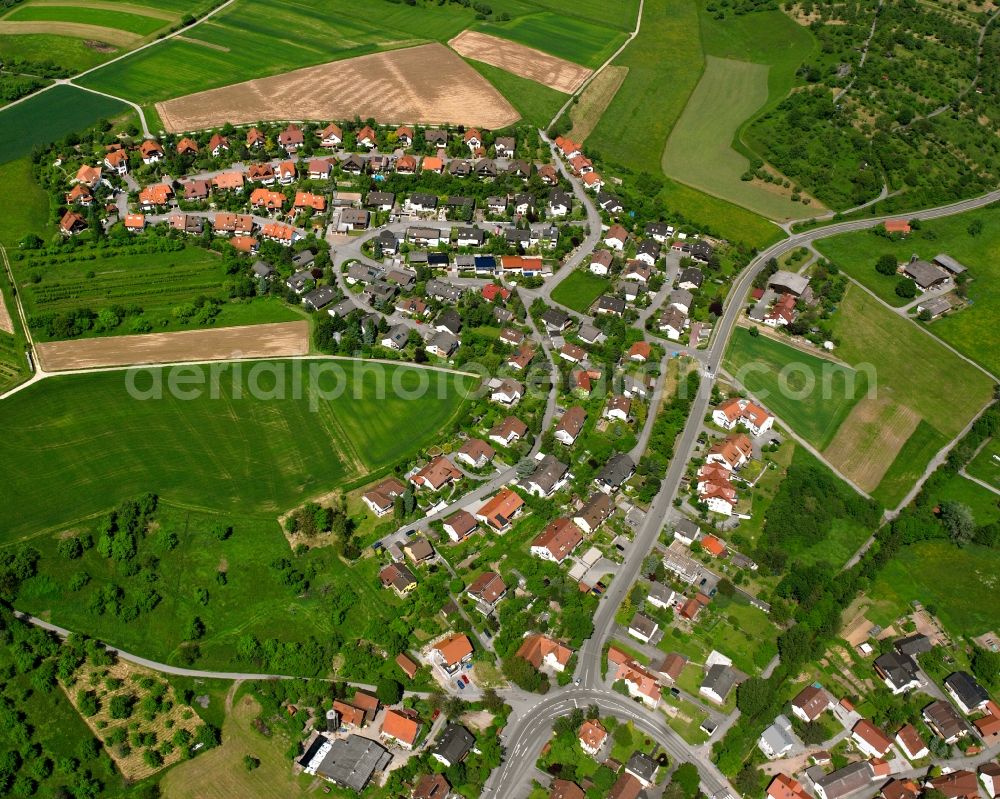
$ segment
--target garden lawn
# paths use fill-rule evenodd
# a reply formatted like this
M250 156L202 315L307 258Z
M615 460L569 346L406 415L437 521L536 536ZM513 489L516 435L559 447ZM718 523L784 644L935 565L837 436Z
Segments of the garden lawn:
M468 63L487 79L515 108L524 120L539 128L545 128L567 99L568 95L531 80L514 75L507 71L475 60L467 59Z
M871 231L844 234L817 242L818 249L836 265L891 305L900 306L911 301L898 297L894 292L898 277L881 275L874 268L880 255L891 254L902 264L915 254L927 261L940 253L949 254L965 265L971 280L968 285L969 306L929 324L929 330L995 374L1000 374L1000 335L994 322L1000 311L1000 206L995 205L954 216L924 222L905 239L894 242ZM974 236L969 231L980 225L982 231Z
M61 138L70 132L80 130L103 118L115 117L128 110L127 106L116 100L66 85L59 85L13 106L0 110L0 130L5 131L0 143L0 164L28 155L36 147L48 144Z
M1000 488L1000 441L992 439L969 464L966 469L969 474L995 487Z
M147 491L184 506L272 518L313 496L362 479L410 455L448 429L463 403L459 393L471 381L450 373L430 373L409 367L345 362L346 389L338 399L322 400L308 384L294 397L291 375L299 364L281 360L257 369L261 380L251 396L251 368L229 365L190 367L204 379L202 397L184 400L167 390L170 370L144 369L134 385L148 390L155 376L163 377L163 399L135 399L128 393L124 371L49 378L1 402L7 431L0 445L0 457L11 466L0 513L0 527L7 542L71 527L75 521L108 511L122 500ZM395 378L406 392L430 375L432 390L419 399L404 399L392 387ZM264 398L280 384L269 372L285 371L285 399ZM219 373L217 398L211 398L211 373ZM333 380L322 380L323 391L334 388ZM380 380L385 382L385 398L378 398ZM445 383L438 393L438 374Z
M974 636L995 629L1000 612L1000 577L1000 550L973 545L958 548L946 540L923 541L904 547L884 568L868 593L875 604L868 616L874 623L890 622L906 611L912 601L919 601L934 612L952 634Z
M726 355L725 368L768 408L799 434L819 449L825 448L860 397L867 391L866 375L761 335L754 338L746 328L738 327L734 332Z
M551 294L553 300L580 313L586 313L595 300L608 290L612 281L581 269L577 269L558 284Z

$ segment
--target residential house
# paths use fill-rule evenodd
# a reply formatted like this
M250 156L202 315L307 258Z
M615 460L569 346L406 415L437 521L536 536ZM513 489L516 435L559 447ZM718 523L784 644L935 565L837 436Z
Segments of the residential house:
M474 164L473 168L473 172L476 177L485 180L491 180L496 177L498 173L496 165L494 161L487 159L481 159Z
M944 681L945 688L965 715L983 709L989 700L989 696L985 689L969 674L965 672L955 672L948 676Z
M619 214L625 209L618 197L608 192L602 191L598 192L596 199L597 204L601 210L611 215Z
M815 780L813 784L819 799L841 799L862 790L869 790L875 775L872 765L867 761L860 761L836 770Z
M657 622L641 612L636 612L633 616L629 624L627 633L643 643L649 644L658 631L659 627Z
M658 327L659 331L665 334L667 338L673 341L679 341L683 332L688 327L688 319L685 313L676 307L671 306L664 309L661 313L658 322Z
M626 306L626 303L624 299L610 295L605 294L598 298L595 307L595 313L598 315L613 315L619 317L623 317Z
M245 237L251 235L255 225L252 215L247 215L227 213L217 213L213 221L213 229L216 234L228 234L237 237Z
M978 769L979 777L990 799L995 799L1000 793L1000 764L993 762L989 762L980 765Z
M337 728L330 731L337 731L337 729L346 729L359 728L364 726L366 721L366 715L365 711L351 704L335 698L332 705L332 709L336 712L338 723Z
M392 327L385 333L380 342L381 345L391 349L400 350L404 349L409 339L409 327L404 324L397 324Z
M604 186L604 182L600 175L592 170L582 175L581 181L587 191L600 192Z
M241 192L244 185L244 177L243 173L235 171L229 171L217 174L212 179L212 184L215 190L222 191L232 191Z
M622 772L612 787L608 795L608 799L639 799L643 794L643 786L635 777L628 773Z
M431 753L432 757L447 767L451 767L463 761L468 754L475 746L475 738L470 732L460 725L449 723Z
M668 653L664 658L656 669L661 681L668 683L672 683L676 682L688 661L686 657L677 653Z
M277 223L270 223L264 225L261 230L261 236L266 240L273 241L284 246L290 246L301 237L296 229L288 225Z
M574 652L561 643L543 634L530 634L525 637L521 646L516 652L517 656L527 661L537 670L545 666L559 673L564 672Z
M686 315L690 313L690 307L693 302L693 294L685 289L679 288L672 291L669 297L669 306L677 309Z
M491 615L496 605L507 593L507 587L503 579L497 572L487 571L479 575L469 586L466 590L467 595L477 603L477 609L485 615Z
M266 188L257 188L251 194L249 200L250 204L255 210L280 211L287 200L286 196L282 192L271 191Z
M631 399L623 395L612 395L609 399L604 411L603 415L606 419L628 422L630 417L631 403Z
M475 151L479 149L483 146L482 135L476 128L468 128L464 134L464 141L471 151Z
M770 760L781 758L790 752L797 742L791 723L785 715L778 715L772 724L763 731L758 740L758 746L765 756Z
M545 455L541 460L537 461L537 465L533 473L521 481L521 486L531 494L541 498L547 497L559 489L565 484L568 473L568 466L560 462L553 455Z
M152 184L142 189L139 194L139 205L145 210L153 210L160 207L168 205L173 197L173 189L169 184Z
M278 135L278 144L288 152L290 153L300 148L304 143L304 136L302 130L294 124L289 124L287 128Z
M613 646L608 651L608 659L611 664L616 666L614 682L623 681L624 685L630 696L637 697L648 707L655 709L660 703L662 696L662 690L657 679L643 666L630 658L624 653Z
M121 176L127 175L129 170L129 160L128 153L124 150L116 150L107 153L104 159L104 166L111 171Z
M455 513L444 520L443 526L446 533L452 541L456 543L461 541L468 537L477 528L477 522L474 516L467 511L460 510Z
M740 433L729 436L721 441L716 443L710 448L706 457L706 463L716 463L731 471L738 470L748 463L753 458L753 450L751 441L745 434Z
M895 742L903 752L905 756L911 760L917 760L929 755L929 750L916 728L911 724L905 724L897 733L895 737Z
M548 799L585 799L586 796L582 788L575 783L565 779L555 778L551 783Z
M454 633L435 644L431 649L431 655L435 663L448 674L453 674L462 668L467 663L471 662L473 651L472 643L466 635L461 633Z
M411 799L449 799L451 791L451 785L442 774L424 774L417 782L414 788Z
M149 165L162 161L165 155L163 148L159 143L152 139L145 139L139 147L140 154L144 164Z
M338 147L342 144L343 138L343 132L340 126L332 123L324 128L319 134L320 142L321 146L329 149Z
M737 673L732 667L720 663L714 665L709 668L699 688L699 693L714 702L723 705L737 682Z
M630 478L635 470L635 465L630 456L624 453L616 453L607 462L595 478L595 485L606 494L610 494L618 490L624 482Z
M606 246L619 252L623 251L628 240L628 233L622 225L615 224L610 227L603 240Z
M898 695L917 688L923 684L915 661L909 656L895 652L889 652L875 659L873 666L876 672L893 694Z
M582 431L586 420L586 412L581 406L575 406L566 410L555 429L554 435L555 439L568 446L572 445Z
M559 564L563 562L583 540L583 535L577 526L567 518L561 517L549 523L541 533L531 542L530 549L531 554L542 559Z
M142 232L145 228L146 224L145 215L141 213L130 213L125 216L124 225L125 229L131 232Z
M393 511L395 498L402 495L405 491L405 486L397 479L392 476L381 481L363 494L361 498L378 519Z
M320 310L333 302L336 297L336 293L335 289L329 286L318 286L303 296L302 303L306 306L314 310Z
M366 206L385 212L391 211L395 202L395 194L391 192L371 191L366 197L365 202Z
M615 508L608 495L601 492L595 492L581 507L573 518L574 524L587 534L592 534L610 517Z
M881 730L865 719L860 719L852 729L852 740L859 751L870 757L884 758L892 746L892 740Z
M965 722L947 701L941 700L936 700L922 710L923 719L934 732L950 744L954 743L968 734L968 728Z
M260 130L255 127L253 127L248 130L246 138L246 145L249 150L256 150L265 147L266 143L266 137Z
M827 691L819 685L814 683L805 687L792 700L791 705L793 714L804 722L812 722L819 718L823 713L834 706L834 700Z
M184 214L172 214L169 219L169 224L171 228L189 235L200 235L204 232L205 226L204 224L205 220L200 217ZM252 270L257 277L269 280L275 273L271 265L263 264L268 268L261 270L258 265L264 263L258 261L252 266Z
M62 217L59 224L60 232L66 236L71 236L82 232L88 227L85 219L80 214L73 211L67 211Z
M700 528L693 522L685 518L675 522L674 528L673 537L685 545L689 546L701 537Z
M645 239L638 245L636 256L636 260L641 261L651 267L654 266L661 256L661 244L654 239Z
M496 454L495 449L482 439L476 438L469 438L458 451L455 459L464 461L473 468L483 468L492 461Z
M597 250L592 255L588 269L592 273L599 276L607 276L613 261L613 256L609 250Z
M510 406L517 404L524 394L524 386L519 382L509 378L499 381L499 384L492 388L490 399L495 402Z
M428 488L432 491L436 491L456 480L461 479L462 474L445 456L437 456L410 478L411 482L418 487Z
M578 739L583 750L588 754L595 757L600 751L608 737L608 733L598 719L584 721L578 732Z
M102 170L100 166L96 167L92 167L88 165L82 165L71 182L82 184L93 190L100 183L102 175Z
M397 745L406 750L411 750L417 741L421 726L418 713L414 710L406 708L389 708L384 715L380 734L388 743Z
M979 799L978 781L974 772L959 769L952 771L929 780L926 786L942 793L946 799Z
M783 773L777 773L768 786L766 793L767 799L813 799L805 790L800 782L789 776Z
M416 579L410 570L403 564L393 563L384 567L379 573L379 579L383 588L390 587L396 592L398 596L403 597L415 588L417 584Z
M554 308L550 308L541 315L541 320L549 332L563 332L571 325L572 321L571 317L563 311Z
M526 434L528 429L525 423L513 416L508 416L492 428L488 434L490 440L494 441L503 446L508 447L513 443L523 438Z
M651 787L655 781L658 765L650 756L642 752L635 752L626 763L625 768L625 773L630 775L637 779L645 789Z
M630 361L638 363L645 363L651 356L651 347L648 342L640 340L634 343L625 355Z
M356 735L331 740L319 734L298 762L303 768L303 772L311 776L317 775L338 786L360 793L366 788L375 774L386 770L392 760L392 755L376 741Z
M694 292L702 286L704 280L704 276L701 270L696 267L689 267L681 271L677 281L677 287L683 289Z
M504 487L493 497L481 506L475 515L476 519L487 524L496 532L505 532L524 506L524 501L518 494L509 488Z
M762 408L749 400L741 398L734 398L725 401L713 410L713 421L725 429L729 430L739 424L744 425L755 437L772 428L775 418Z
M650 605L659 609L667 609L671 607L676 603L678 595L667 586L661 583L655 582L650 585L647 595L646 600Z

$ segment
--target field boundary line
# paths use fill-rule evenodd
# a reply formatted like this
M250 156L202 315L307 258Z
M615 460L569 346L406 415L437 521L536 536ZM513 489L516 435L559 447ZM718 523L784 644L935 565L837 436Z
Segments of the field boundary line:
M640 0L634 30L628 34L626 39L618 49L602 64L572 93L564 104L555 114L546 127L551 128L566 111L574 101L600 73L616 59L633 41L637 36L640 30L644 11L644 0Z
M986 368L954 348L952 345L935 334L928 327L921 324L916 319L905 313L900 313L900 309L890 305L863 284L845 272L844 274L853 285L858 287L873 298L885 308L890 310L893 314L905 320L916 327L923 333L933 339L959 358L980 371L995 382L1000 384L1000 379Z
M846 483L857 493L869 500L874 499L850 478L845 475L824 457L822 452L798 434L793 427L772 412L771 413L776 422L780 424L797 443L802 446L834 473L838 477ZM751 396L756 396L727 371L719 367L719 374L723 375L728 379L738 388Z

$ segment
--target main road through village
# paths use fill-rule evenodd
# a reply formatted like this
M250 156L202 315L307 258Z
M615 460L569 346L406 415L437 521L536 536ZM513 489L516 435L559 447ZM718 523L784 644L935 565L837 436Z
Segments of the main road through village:
M674 764L687 761L697 766L704 791L711 797L738 796L736 791L711 760L709 746L691 746L668 726L663 715L611 690L602 676L602 653L615 628L615 613L641 571L642 563L654 547L672 503L678 492L687 462L693 454L701 424L709 408L712 384L753 280L770 259L835 234L872 228L888 217L874 217L841 222L790 235L758 254L735 281L707 349L693 351L703 376L661 487L636 534L633 545L601 600L594 618L594 632L581 648L573 683L540 696L513 689L500 692L514 709L502 736L505 753L503 762L488 779L483 795L492 799L522 799L529 793L539 752L550 737L555 720L575 709L596 705L602 713L630 722L657 741ZM563 267L540 291L523 290L527 305L537 296L554 306L550 291L591 253L600 239L600 216L579 181L563 171L573 184L575 195L587 211L588 236ZM983 196L931 209L896 215L924 220L957 214L1000 201L999 189ZM484 482L471 494L426 520L439 518L458 507L481 499L514 476L511 469ZM266 678L279 676L184 670L187 675L226 679ZM351 259L365 260L360 251L361 240L357 239L335 254L335 266ZM167 673L177 673L177 668L118 650L119 656ZM651 413L633 455L637 459L647 445L655 413ZM555 387L551 388L544 421L545 429L551 423L555 408ZM655 409L663 390L663 368L650 407ZM535 330L551 365L554 361L550 346ZM720 735L735 719L735 712L720 727ZM554 152L554 160L564 168ZM27 616L34 624L41 621Z

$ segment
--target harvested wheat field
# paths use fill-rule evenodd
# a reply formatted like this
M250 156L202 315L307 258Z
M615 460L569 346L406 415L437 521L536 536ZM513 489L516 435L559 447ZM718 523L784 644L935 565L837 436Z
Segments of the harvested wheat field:
M137 34L118 29L89 24L51 21L0 21L0 35L45 34L58 35L87 40L95 40L121 46L132 46L139 43L143 37Z
M832 441L823 453L825 458L866 492L871 492L876 488L902 448L919 423L921 417L917 412L886 397L865 398L858 402L841 425Z
M597 125L627 76L628 67L609 65L596 75L580 95L579 102L569 108L570 119L573 125L568 137L576 142L584 142Z
M444 45L437 43L362 56L189 95L155 104L166 130L175 132L214 127L228 122L238 124L264 120L321 120L371 117L382 123L399 122L468 125L496 129L508 126L520 118L515 108L484 78Z
M570 94L576 91L591 74L591 70L584 67L524 45L487 34L466 30L449 41L449 45L460 55L510 72L518 76L532 80L559 91Z
M204 330L71 340L36 344L35 348L42 370L52 372L114 366L223 360L238 358L264 358L303 355L309 351L309 326L307 321L297 321Z

